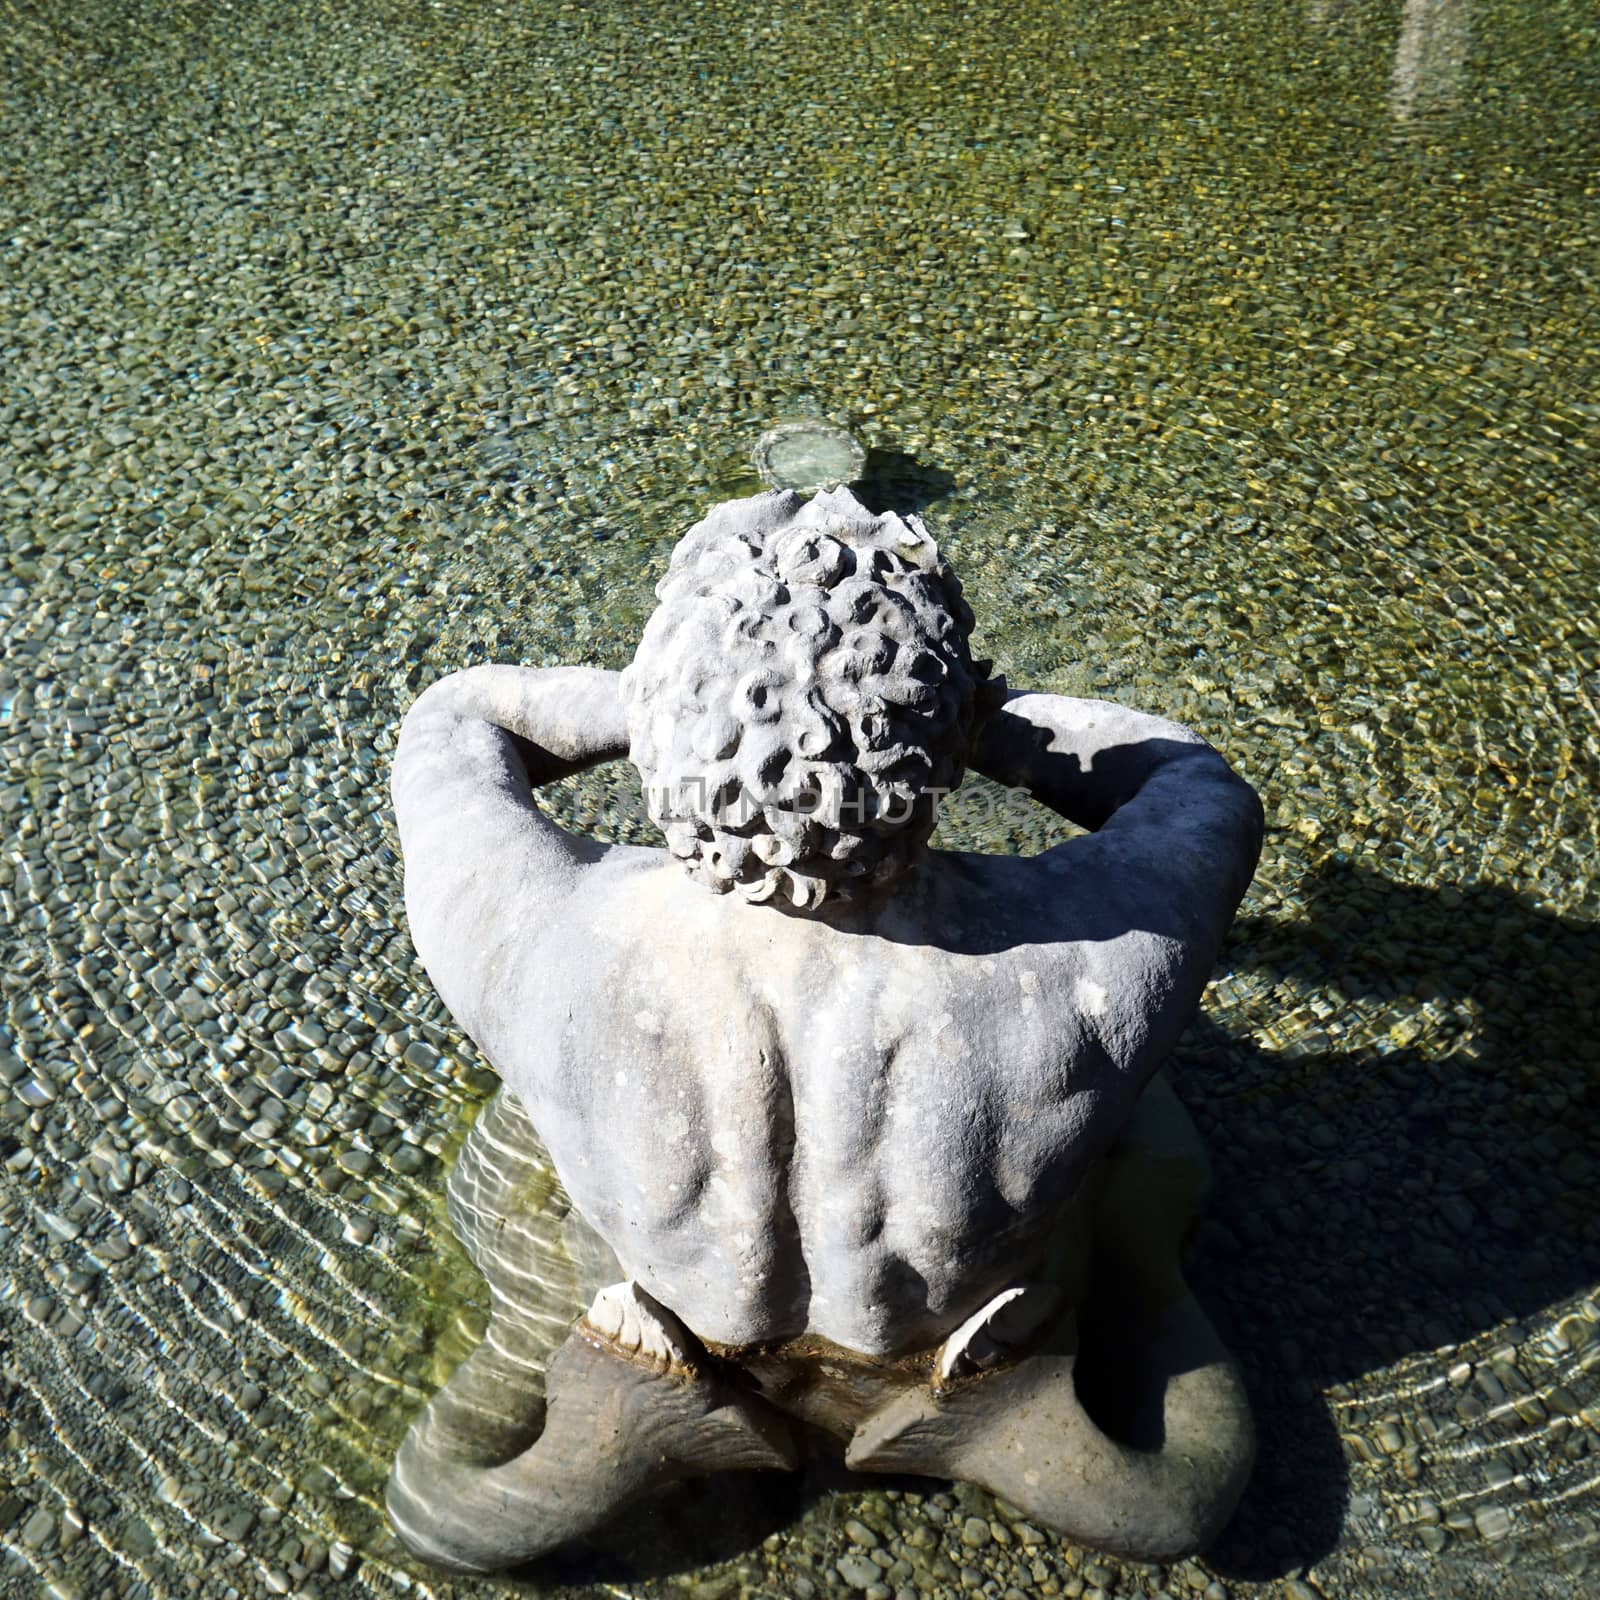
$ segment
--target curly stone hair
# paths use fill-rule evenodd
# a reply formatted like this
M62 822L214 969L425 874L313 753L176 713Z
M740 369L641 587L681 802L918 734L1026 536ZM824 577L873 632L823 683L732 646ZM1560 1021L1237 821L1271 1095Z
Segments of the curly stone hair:
M846 488L810 499L782 490L720 506L681 540L656 591L659 604L621 681L633 762L641 773L649 812L693 877L715 891L807 910L891 879L918 859L936 822L938 800L957 787L981 723L1004 696L1004 685L967 648L973 618L954 573L917 517L871 514Z

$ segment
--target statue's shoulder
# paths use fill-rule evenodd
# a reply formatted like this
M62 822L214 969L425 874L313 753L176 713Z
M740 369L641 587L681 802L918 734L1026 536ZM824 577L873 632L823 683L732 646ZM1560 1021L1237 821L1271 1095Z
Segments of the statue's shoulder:
M1216 956L1216 920L1213 909L1196 905L1186 883L1169 875L1163 856L1099 834L1083 834L1035 856L949 855L940 866L947 877L932 919L933 946L956 965L953 977L971 1012L1004 1031L1028 1034L1040 1027L1054 1028L1053 1041L1070 1053L1078 1033L1068 1024L1082 1023L1097 1040L1134 1038L1150 1018L1191 1007Z
M533 930L543 957L585 990L604 983L612 988L591 995L593 1011L609 1016L615 995L624 992L656 996L652 1010L700 1007L713 976L719 990L738 985L750 933L732 922L741 908L731 896L715 896L689 878L667 850L657 847L611 845L594 852L570 878L566 895Z
M674 923L699 908L701 901L712 899L688 880L678 863L661 847L604 843L588 850L571 879L570 890L561 919L575 929L580 926L593 934L605 930L613 939L626 939L643 948L674 939Z

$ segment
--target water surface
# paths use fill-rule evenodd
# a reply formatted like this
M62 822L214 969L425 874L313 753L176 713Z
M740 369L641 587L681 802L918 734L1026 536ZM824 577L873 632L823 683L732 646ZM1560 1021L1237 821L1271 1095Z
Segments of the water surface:
M966 579L986 652L1015 683L1115 698L1182 719L1217 743L1265 795L1270 831L1260 873L1175 1077L1216 1155L1218 1192L1197 1253L1207 1299L1244 1361L1262 1427L1261 1466L1235 1527L1205 1559L1162 1571L1104 1562L1026 1529L972 1491L812 1475L738 1494L692 1490L619 1532L610 1552L532 1574L538 1592L774 1597L843 1591L852 1519L889 1559L887 1586L958 1594L1571 1595L1600 1539L1600 1134L1596 429L1596 17L1575 0L1057 4L600 4L0 4L0 902L5 930L0 1055L0 1589L21 1595L496 1594L416 1569L383 1530L381 1482L406 1421L474 1339L484 1302L441 1213L445 1162L494 1082L433 996L406 939L386 781L397 720L421 684L479 659L624 664L671 543L711 502L758 489L748 452L771 422L808 413L847 424L870 450L867 492L923 515ZM968 820L951 841L1028 849L1043 836Z

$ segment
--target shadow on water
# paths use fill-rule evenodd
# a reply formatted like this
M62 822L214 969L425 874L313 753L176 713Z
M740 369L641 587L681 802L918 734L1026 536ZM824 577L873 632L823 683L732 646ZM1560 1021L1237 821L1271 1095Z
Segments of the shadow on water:
M1210 1558L1228 1576L1272 1578L1325 1557L1338 1540L1350 1493L1344 1455L1324 1394L1330 1385L1474 1338L1509 1320L1529 1317L1600 1282L1600 1227L1593 1204L1593 1129L1600 1106L1600 1054L1594 1026L1600 928L1544 913L1516 894L1490 886L1435 890L1401 886L1357 865L1337 865L1310 880L1306 916L1292 923L1241 918L1229 943L1234 970L1265 971L1304 990L1338 990L1355 1009L1383 1011L1390 1049L1341 1050L1326 1036L1307 1036L1274 1053L1242 1043L1202 1017L1179 1046L1174 1079L1207 1138L1216 1171L1216 1200L1195 1244L1195 1274L1248 1378L1260 1432L1257 1468L1241 1509ZM1425 1022L1426 1050L1407 1046L1408 1022Z
M946 498L954 492L957 480L947 470L921 462L913 456L899 450L874 448L869 451L862 477L850 487L874 515L892 511L903 515L920 512L933 503Z

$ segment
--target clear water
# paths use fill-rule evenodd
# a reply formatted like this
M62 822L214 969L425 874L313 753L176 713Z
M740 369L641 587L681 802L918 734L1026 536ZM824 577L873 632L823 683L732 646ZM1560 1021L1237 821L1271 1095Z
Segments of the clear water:
M473 660L625 662L671 541L713 501L757 489L749 450L770 423L800 411L839 417L868 448L867 491L921 512L966 579L988 653L1014 682L1113 697L1182 718L1219 744L1265 795L1271 829L1260 873L1175 1076L1215 1154L1218 1190L1196 1259L1207 1300L1245 1362L1262 1429L1261 1464L1235 1527L1205 1558L1165 1571L1121 1566L1028 1534L980 1496L829 1475L684 1495L619 1532L610 1549L527 1577L536 1592L786 1596L840 1591L849 1520L872 1526L923 1593L1304 1595L1572 1595L1600 1563L1600 1133L1597 607L1596 16L1578 0L1060 4L409 4L27 6L0 0L0 909L0 1330L0 1592L22 1595L495 1594L507 1583L443 1584L410 1565L383 1529L380 1486L404 1424L476 1336L483 1299L441 1215L446 1162L493 1083L430 992L404 931L385 777L397 721L419 685ZM590 809L627 778L613 773L570 797ZM968 825L966 843L1036 844ZM1006 1536L964 1545L971 1515Z

